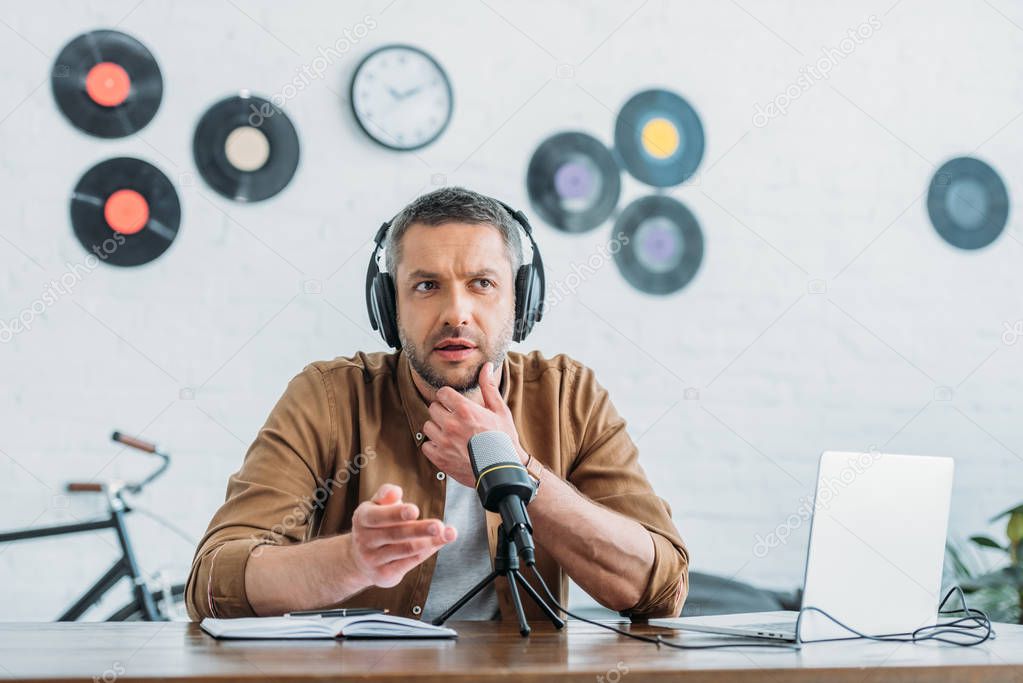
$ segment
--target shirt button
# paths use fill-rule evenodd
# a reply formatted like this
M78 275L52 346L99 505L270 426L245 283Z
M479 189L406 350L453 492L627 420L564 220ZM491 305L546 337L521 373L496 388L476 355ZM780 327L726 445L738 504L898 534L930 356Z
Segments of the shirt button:
M421 606L417 605L412 608L412 613L416 615L417 615L421 614L422 610Z
M436 474L436 478L439 480L444 480L446 476L444 472L438 471Z

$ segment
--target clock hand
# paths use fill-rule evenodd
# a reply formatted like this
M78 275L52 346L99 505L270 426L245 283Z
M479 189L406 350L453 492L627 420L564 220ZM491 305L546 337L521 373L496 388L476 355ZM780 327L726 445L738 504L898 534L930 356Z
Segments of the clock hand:
M403 99L415 94L421 90L423 86L420 85L413 88L402 93L400 97Z

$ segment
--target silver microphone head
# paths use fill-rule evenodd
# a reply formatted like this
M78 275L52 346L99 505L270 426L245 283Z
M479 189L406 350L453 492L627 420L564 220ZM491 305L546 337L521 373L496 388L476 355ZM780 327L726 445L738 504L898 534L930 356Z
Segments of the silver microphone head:
M474 475L477 479L481 472L492 466L500 464L521 464L510 436L503 431L484 431L471 437L468 444L468 450Z

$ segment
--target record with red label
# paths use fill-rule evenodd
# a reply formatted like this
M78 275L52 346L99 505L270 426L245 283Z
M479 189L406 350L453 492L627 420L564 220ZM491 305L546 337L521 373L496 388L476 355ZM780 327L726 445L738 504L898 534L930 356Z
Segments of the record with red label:
M229 97L215 104L203 115L196 129L193 141L194 160L204 180L221 195L237 201L249 202L265 200L277 194L287 186L296 171L299 160L299 141L295 127L283 111L264 98L243 92L238 96Z
M86 133L103 138L116 138L130 135L146 126L154 117L162 99L163 81L159 66L150 51L138 40L119 31L97 30L78 36L66 45L55 60L51 74L51 86L57 105L68 120Z
M71 197L70 214L75 235L86 250L102 261L116 266L138 266L156 259L168 249L178 233L181 211L178 196L170 180L156 167L140 159L121 157L106 160L90 168L79 181Z

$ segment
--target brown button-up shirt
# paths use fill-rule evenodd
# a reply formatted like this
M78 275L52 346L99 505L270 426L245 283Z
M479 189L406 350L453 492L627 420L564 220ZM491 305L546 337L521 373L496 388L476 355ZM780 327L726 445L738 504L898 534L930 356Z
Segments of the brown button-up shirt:
M229 478L225 502L214 516L196 552L187 586L186 601L190 618L254 616L246 595L244 575L249 555L265 544L292 544L350 531L353 510L386 482L402 486L405 500L419 505L423 518L444 518L446 479L421 451L424 423L429 419L428 404L416 388L407 356L400 351L367 353L311 364L291 381L246 454L240 470ZM562 354L547 359L537 351L526 354L509 352L504 360L500 391L512 414L522 447L553 473L571 483L588 499L637 521L653 539L655 559L639 602L623 614L638 618L678 615L688 591L688 552L671 519L669 504L655 495L638 462L638 453L607 393L589 368ZM389 609L392 614L417 618L426 601L436 560L436 553L388 589L372 587L330 607L370 606ZM541 544L536 545L537 568L563 604L567 601L568 577ZM516 619L506 581L496 583L501 619ZM495 550L500 515L486 512L491 558ZM531 600L522 601L528 617L539 620L545 618Z

